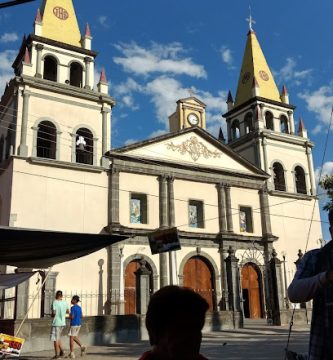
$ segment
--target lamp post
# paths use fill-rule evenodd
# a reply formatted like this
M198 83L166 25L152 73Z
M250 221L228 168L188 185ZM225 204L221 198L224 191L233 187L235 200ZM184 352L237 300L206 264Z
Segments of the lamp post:
M284 277L285 295L284 300L285 298L285 303L286 309L289 309L288 289L287 285L287 281L286 264L286 253L284 250L282 253L283 261Z

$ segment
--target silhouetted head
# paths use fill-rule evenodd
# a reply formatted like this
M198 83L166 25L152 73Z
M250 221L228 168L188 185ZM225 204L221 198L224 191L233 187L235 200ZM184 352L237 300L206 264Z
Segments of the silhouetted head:
M71 304L75 305L76 304L79 302L80 302L80 297L77 295L75 295L72 297Z
M146 326L149 334L150 344L154 347L153 351L155 355L156 359L179 360L193 360L198 358L199 354L202 337L201 331L205 322L205 314L209 307L207 301L192 290L175 286L167 286L156 292L151 298L146 317Z
M62 291L58 290L56 293L56 297L55 295L56 299L60 300L58 299L62 299L63 295Z

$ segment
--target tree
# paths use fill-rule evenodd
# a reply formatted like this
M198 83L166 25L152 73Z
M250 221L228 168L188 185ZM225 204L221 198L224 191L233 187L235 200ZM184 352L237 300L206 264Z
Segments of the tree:
M327 211L331 209L333 209L333 175L326 175L319 183L322 188L327 191L328 202L325 204L323 209Z

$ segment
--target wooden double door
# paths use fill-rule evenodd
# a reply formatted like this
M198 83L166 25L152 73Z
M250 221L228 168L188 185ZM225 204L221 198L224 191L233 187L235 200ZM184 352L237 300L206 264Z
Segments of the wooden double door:
M127 315L136 314L136 277L135 273L140 267L140 260L133 260L126 266L125 273L125 286L124 290L125 308L125 314ZM153 277L152 270L149 264L147 262L146 267L151 272L150 279L150 287L149 292L152 293L153 289Z
M244 314L245 318L256 319L262 318L262 290L261 283L260 270L253 264L247 264L243 266L241 273L242 279L242 286L243 304Z
M183 286L187 287L192 289L199 294L208 302L209 306L209 311L215 310L216 306L214 279L214 274L210 264L203 258L199 256L196 256L191 258L186 262L183 275L184 275Z

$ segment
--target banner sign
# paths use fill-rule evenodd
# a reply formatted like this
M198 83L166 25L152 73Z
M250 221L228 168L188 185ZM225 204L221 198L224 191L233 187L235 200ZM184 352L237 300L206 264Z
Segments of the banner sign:
M181 249L178 232L177 228L167 228L169 229L158 230L150 234L149 235L149 241L152 254L158 254L177 250Z
M0 334L0 355L8 355L12 356L19 357L25 340L24 339L4 334Z

